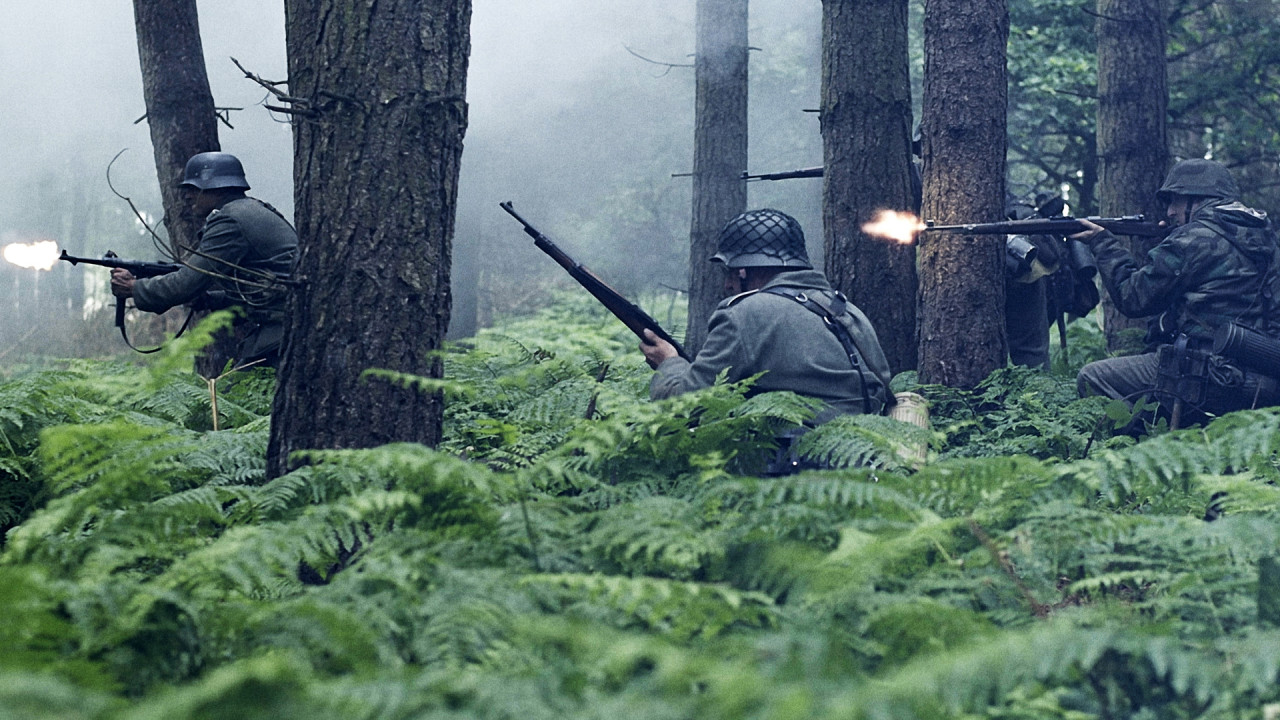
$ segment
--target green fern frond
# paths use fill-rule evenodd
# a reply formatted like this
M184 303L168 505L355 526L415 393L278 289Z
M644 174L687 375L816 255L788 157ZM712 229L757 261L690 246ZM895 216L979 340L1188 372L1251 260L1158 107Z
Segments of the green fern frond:
M718 559L722 551L718 542L703 531L694 506L678 498L653 496L614 506L591 516L583 535L584 548L602 570L629 575L645 574L684 580L694 578L704 567Z
M543 604L554 610L586 618L607 620L624 627L637 626L681 639L696 637L709 638L735 627L758 628L775 626L779 615L772 600L762 593L741 591L725 586L649 578L628 578L595 574L525 575L520 584L534 589Z
M827 422L802 436L796 446L797 452L804 458L815 461L826 467L842 468L863 467L882 468L889 471L908 472L916 462L911 456L913 448L927 447L934 434L927 429L878 415L844 415Z

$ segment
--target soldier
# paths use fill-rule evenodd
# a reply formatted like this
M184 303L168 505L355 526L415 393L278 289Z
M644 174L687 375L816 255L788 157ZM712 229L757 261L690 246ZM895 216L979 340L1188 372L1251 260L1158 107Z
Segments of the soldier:
M651 382L651 398L663 398L712 385L719 373L726 370L729 381L737 381L764 372L753 388L757 392L786 390L824 400L830 409L818 418L819 422L841 413L881 413L893 400L889 391L890 371L874 330L863 313L832 288L822 273L813 269L808 257L802 230L796 219L776 210L764 209L742 213L728 223L719 235L717 254L710 259L726 268L726 288L735 295L721 302L710 319L706 342L692 363L679 357L673 346L648 332L640 348L650 366L657 371Z
M112 270L112 292L119 297L132 297L138 309L159 314L179 304L193 303L206 310L234 306L243 309L243 316L236 320L237 365L257 361L264 366L276 366L283 332L284 306L287 297L285 281L291 276L297 252L297 235L290 223L273 207L244 193L249 187L240 161L230 153L208 152L195 155L187 161L181 186L197 217L206 219L193 249L180 271L152 278L136 278L125 269Z
M1158 317L1151 325L1147 351L1141 355L1106 359L1086 365L1077 376L1080 395L1099 394L1128 401L1149 393L1166 408L1170 407L1175 425L1178 410L1184 403L1190 410L1214 414L1280 403L1277 379L1241 367L1238 363L1213 352L1214 337L1231 323L1274 339L1280 336L1280 297L1276 297L1276 280L1280 275L1280 248L1266 214L1239 203L1239 190L1229 171L1216 161L1197 159L1180 162L1172 168L1158 193L1173 231L1148 253L1146 263L1139 266L1113 235L1095 224L1082 221L1089 229L1070 237L1090 243L1103 283L1118 309L1128 317Z

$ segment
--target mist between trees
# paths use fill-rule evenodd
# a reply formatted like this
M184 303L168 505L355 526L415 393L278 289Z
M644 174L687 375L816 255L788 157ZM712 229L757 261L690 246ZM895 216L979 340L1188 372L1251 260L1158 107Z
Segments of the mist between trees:
M505 200L621 291L644 300L684 289L687 282L690 188L692 158L694 10L693 0L564 0L550 4L476 0L473 13L468 125L457 206L450 336L464 337L501 316L536 309L566 282L496 205ZM152 241L132 211L107 185L107 166L118 152L110 180L157 227L160 207L146 129L130 2L118 0L89 3L60 0L36 4L7 3L0 13L0 89L9 100L0 155L0 244L53 239L73 254L97 256L110 249L123 256L156 259ZM1173 156L1213 155L1234 165L1248 201L1263 208L1279 208L1277 182L1276 3L1236 0L1202 7L1186 2L1170 2L1170 143ZM1078 211L1094 211L1092 2L1036 0L1010 4L1009 189L1016 194L1065 191ZM220 126L224 149L244 159L253 194L292 214L291 146L288 119L264 110L265 92L235 69L231 56L264 78L286 79L282 6L243 0L200 2L202 37L214 98L232 127ZM821 4L758 0L751 5L750 170L757 173L820 165ZM2 264L0 268L0 351L7 360L29 355L100 355L124 351L110 327L104 270L61 266L45 273ZM821 179L751 183L748 206L775 206L801 219L815 259L821 258ZM913 97L919 103L921 2L911 2ZM157 342L176 321L136 319L140 342Z

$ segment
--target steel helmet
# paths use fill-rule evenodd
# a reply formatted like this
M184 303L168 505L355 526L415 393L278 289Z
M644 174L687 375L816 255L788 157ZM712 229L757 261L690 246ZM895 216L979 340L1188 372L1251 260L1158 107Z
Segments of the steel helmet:
M245 178L242 163L233 155L221 152L204 152L193 156L187 161L181 186L187 186L202 190L233 188L248 190L250 187Z
M1172 195L1219 198L1229 200L1238 200L1240 196L1238 187L1229 170L1219 162L1205 159L1190 159L1175 164L1169 172L1164 183L1157 193L1157 199L1163 204L1168 205Z
M718 241L718 251L710 260L723 263L729 268L766 267L782 267L802 269L812 269L807 253L802 228L793 217L774 209L761 209L742 213L727 223L720 233Z

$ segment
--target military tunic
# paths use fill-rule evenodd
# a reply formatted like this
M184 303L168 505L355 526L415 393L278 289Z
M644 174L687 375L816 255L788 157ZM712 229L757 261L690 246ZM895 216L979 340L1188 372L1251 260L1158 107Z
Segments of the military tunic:
M890 370L872 325L854 305L847 305L853 338L861 354L862 373L854 368L842 344L819 316L793 299L768 292L775 288L795 288L830 306L836 295L821 272L813 270L780 272L761 289L723 300L710 319L706 342L692 363L679 357L668 358L658 368L650 387L651 398L659 399L710 386L721 371L727 370L727 379L732 383L764 372L754 385L754 392L786 390L823 400L834 410L845 413L881 412L887 399ZM864 404L864 381L871 407Z
M179 271L158 277L139 279L134 284L133 295L136 308L157 314L178 305L191 302L208 291L223 291L230 303L245 310L246 332L237 355L240 361L264 357L278 350L283 334L284 305L287 298L286 284L271 281L287 278L292 274L298 246L297 235L290 223L273 208L256 198L240 197L225 203L211 212L197 238L196 247Z

